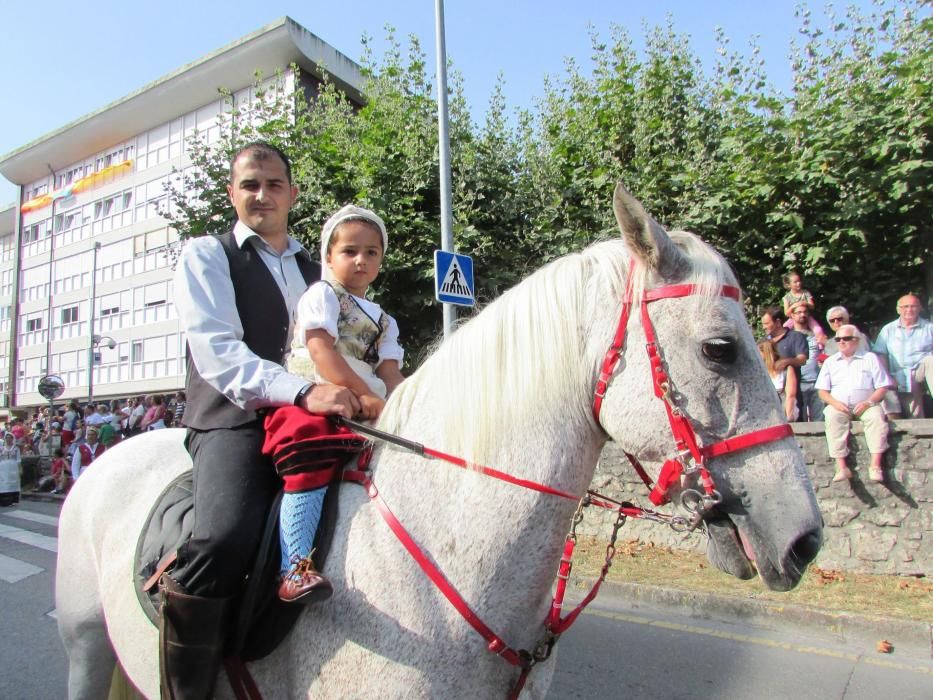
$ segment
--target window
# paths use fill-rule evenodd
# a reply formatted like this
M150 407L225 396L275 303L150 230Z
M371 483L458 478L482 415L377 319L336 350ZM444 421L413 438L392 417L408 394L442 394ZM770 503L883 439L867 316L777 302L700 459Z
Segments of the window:
M144 288L144 305L146 308L165 304L167 299L167 282L160 282L149 285Z
M133 341L131 348L131 362L138 363L143 361L143 345L142 341Z
M42 321L41 317L37 317L26 320L26 332L32 332L37 331L42 329Z
M57 214L55 218L55 232L58 233L63 231L67 231L81 224L80 215L80 210L76 210L67 213Z
M22 243L25 244L35 242L39 240L41 233L40 224L34 224L24 228L22 234Z
M78 322L78 307L76 304L75 306L63 308L61 312L61 321L63 325Z

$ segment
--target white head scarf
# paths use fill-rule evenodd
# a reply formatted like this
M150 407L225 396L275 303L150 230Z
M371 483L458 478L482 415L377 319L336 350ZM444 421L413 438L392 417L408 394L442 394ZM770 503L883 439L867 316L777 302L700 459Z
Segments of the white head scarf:
M381 234L384 254L387 250L387 232L383 219L372 211L349 203L337 211L326 221L322 229L320 253L323 279L328 280L333 279L330 269L327 264L327 253L334 230L342 223L349 220L360 219L370 222L377 226Z

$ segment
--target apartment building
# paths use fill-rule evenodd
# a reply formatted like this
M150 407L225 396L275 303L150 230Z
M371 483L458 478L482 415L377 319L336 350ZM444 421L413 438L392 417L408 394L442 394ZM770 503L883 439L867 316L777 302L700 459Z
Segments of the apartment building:
M13 281L15 273L14 259L15 241L15 224L17 213L16 204L0 209L0 419L7 417L10 404L10 394L9 385L11 369L10 361L13 342L12 329L12 312L14 300L13 289Z
M168 205L167 184L191 168L186 141L195 133L213 143L219 139L221 124L232 108L247 112L255 99L254 76L260 70L270 87L276 71L283 71L277 89L294 90L297 80L289 65L297 64L306 95L314 95L323 69L352 100L361 102L361 75L356 64L287 16L1 158L0 174L21 187L18 203L0 214L0 403L18 409L45 403L38 390L39 381L50 374L61 378L66 388L59 401L114 398L147 393L167 393L183 388L185 373L185 339L180 330L173 302L171 248L179 246L177 235L160 214ZM221 86L233 92L233 105L218 96Z

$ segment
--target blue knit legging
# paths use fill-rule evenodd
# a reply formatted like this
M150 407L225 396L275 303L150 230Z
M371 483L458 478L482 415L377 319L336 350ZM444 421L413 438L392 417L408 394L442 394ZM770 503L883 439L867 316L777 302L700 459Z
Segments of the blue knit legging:
M311 553L314 539L320 520L324 496L327 490L327 486L310 491L296 492L285 492L281 503L280 518L281 570L283 574L290 570L295 559L307 556Z

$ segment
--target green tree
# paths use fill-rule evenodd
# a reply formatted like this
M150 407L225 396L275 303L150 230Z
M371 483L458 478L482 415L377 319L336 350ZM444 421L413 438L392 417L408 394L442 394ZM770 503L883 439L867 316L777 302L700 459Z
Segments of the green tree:
M450 95L454 235L459 249L475 257L479 300L495 297L541 263L616 232L610 205L613 184L621 179L666 226L693 230L722 251L739 274L750 303L749 313L780 299L782 273L799 267L823 307L844 302L864 326L892 318L894 299L909 289L933 291L931 243L931 85L933 81L933 19L921 0L891 0L865 17L851 9L843 19L829 13L829 29L821 34L806 8L800 10L801 45L794 50L794 92L785 96L770 85L755 43L745 52L733 50L723 33L709 75L673 22L646 30L646 50L638 56L625 29L610 27L608 42L591 33L592 57L588 67L568 62L563 76L550 78L534 108L509 113L501 77L481 124L473 123L463 96L462 77L454 73ZM296 237L316 252L321 224L340 205L352 201L379 211L390 229L390 249L373 296L398 318L414 365L440 331L440 310L433 297L433 252L439 241L437 109L422 50L413 37L404 48L389 29L389 50L378 61L364 38L365 105L356 107L325 78L311 99L286 89L284 75L258 84L252 114L240 113L230 99L220 141L210 146L197 137L189 147L195 169L173 184L170 218L183 237L225 230L233 216L224 193L229 156L248 140L263 138L284 147L293 157L295 178L301 192L290 221Z

